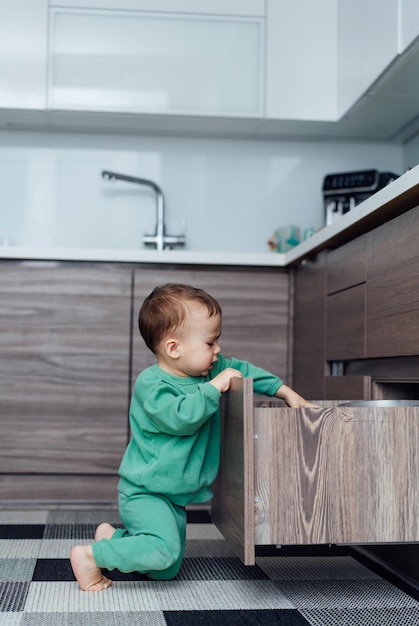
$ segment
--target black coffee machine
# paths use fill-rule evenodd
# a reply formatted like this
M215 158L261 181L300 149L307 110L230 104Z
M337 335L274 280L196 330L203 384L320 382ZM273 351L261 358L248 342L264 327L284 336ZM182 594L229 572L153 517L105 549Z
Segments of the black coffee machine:
M390 172L380 172L374 169L360 171L346 172L326 175L323 184L323 194L325 213L325 222L326 226L331 224L342 215L346 213L376 192L384 187L399 176Z

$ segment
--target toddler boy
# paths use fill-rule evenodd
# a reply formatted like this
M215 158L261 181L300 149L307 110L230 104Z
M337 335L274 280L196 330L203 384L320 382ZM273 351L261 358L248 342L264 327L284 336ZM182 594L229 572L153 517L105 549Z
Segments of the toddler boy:
M139 328L146 345L156 356L157 362L139 375L135 384L130 410L130 423L132 436L120 465L119 512L124 528L116 529L108 523L98 525L93 545L73 547L70 558L73 571L82 590L89 591L103 590L111 585L111 581L102 573L102 569L146 573L150 579L168 580L174 578L179 571L184 553L186 536L186 505L208 501L212 496L211 486L218 472L220 441L220 416L219 407L221 394L228 390L233 377L252 377L256 394L280 397L291 407L313 406L274 375L247 362L222 356L219 343L221 332L221 309L219 303L203 290L187 285L172 283L156 288L145 300L139 313Z

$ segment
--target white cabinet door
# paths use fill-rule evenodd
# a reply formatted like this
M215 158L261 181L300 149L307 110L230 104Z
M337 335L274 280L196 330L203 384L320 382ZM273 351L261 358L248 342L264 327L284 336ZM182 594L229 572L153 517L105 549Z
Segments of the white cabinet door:
M336 116L337 66L337 4L335 0L319 0L315 3L304 0L267 0L267 24L266 28L267 50L267 80L266 117L272 119L305 120L334 120Z
M0 107L12 109L45 109L45 101L46 69L47 45L47 25L48 11L47 0L15 0L6 2L5 0L1 2L0 21Z
M400 4L400 31L399 52L403 52L419 35L419 4L418 0L399 0Z
M207 16L188 14L53 8L50 14L50 70L48 94L50 109L93 110L97 111L255 117L262 115L263 73L263 18L255 17Z
M398 49L399 0L386 0L385 7L382 0L339 0L339 11L338 38L339 45L338 54L338 113L340 118L366 91L375 81L397 55Z
M50 0L50 5L56 7L94 9L111 9L141 11L165 12L180 13L188 13L208 15L265 16L265 0Z

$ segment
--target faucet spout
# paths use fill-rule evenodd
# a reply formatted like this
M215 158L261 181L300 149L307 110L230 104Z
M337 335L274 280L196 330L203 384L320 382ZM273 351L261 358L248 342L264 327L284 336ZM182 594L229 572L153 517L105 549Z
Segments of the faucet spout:
M165 220L165 207L164 196L162 190L155 182L148 179L139 178L104 170L101 176L106 180L115 182L119 180L132 183L148 186L152 188L156 194L156 229L154 235L143 235L143 243L147 245L153 245L158 250L163 250L167 246L171 247L175 245L185 245L186 241L185 235L173 236L166 235Z

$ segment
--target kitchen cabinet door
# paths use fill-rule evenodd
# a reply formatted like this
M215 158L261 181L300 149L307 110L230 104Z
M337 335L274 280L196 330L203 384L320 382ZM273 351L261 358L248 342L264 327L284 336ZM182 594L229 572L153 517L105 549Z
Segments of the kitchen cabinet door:
M143 301L156 285L169 282L181 282L194 285L207 291L219 301L223 312L222 336L220 341L222 352L226 357L234 356L240 359L249 361L276 374L285 381L289 380L288 361L288 342L289 328L288 324L289 306L287 273L277 269L238 269L222 268L209 270L205 269L181 268L171 269L167 267L160 269L139 269L135 271L133 329L133 382L141 370L155 362L155 357L145 345L138 331L138 312Z
M333 0L323 0L313 3L302 0L267 0L267 15L266 36L267 54L266 115L267 119L336 121L337 81L337 3Z
M327 252L327 294L331 294L365 282L366 276L367 235L363 235L334 250Z
M322 253L293 269L293 291L294 295L293 304L293 387L307 399L316 400L324 399L325 354L326 268L326 252Z
M338 49L337 53L338 61L338 117L344 115L378 78L396 57L399 52L399 0L387 0L384 11L382 0L370 0L366 3L362 0L340 0L338 18Z
M345 376L325 376L325 396L331 400L369 400L371 397L372 385L370 376L356 376L347 375Z
M13 0L13 2L2 2L1 7L0 32L0 108L45 110L46 64L47 48L48 0Z
M127 440L131 272L106 266L97 267L51 264L3 264L0 270L0 499L110 501L116 498L117 471Z
M419 235L419 206L376 229L369 234L369 252L367 264L366 351L366 358L417 355L419 354Z
M50 34L48 103L51 109L190 115L221 115L247 117L262 116L263 70L263 17L219 16L190 13L89 9L68 9L59 7L50 9Z
M338 361L361 358L365 357L365 300L366 284L362 284L328 296L326 306L326 360L331 361Z
M252 16L264 16L265 12L265 0L53 0L52 4L55 6L91 9L109 9L164 12L181 13L193 13L203 15L229 15Z
M419 35L419 3L415 0L400 0L400 40L399 45L400 47L399 52L403 52Z

